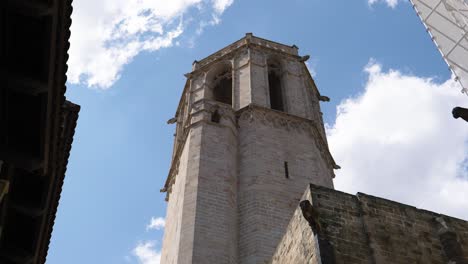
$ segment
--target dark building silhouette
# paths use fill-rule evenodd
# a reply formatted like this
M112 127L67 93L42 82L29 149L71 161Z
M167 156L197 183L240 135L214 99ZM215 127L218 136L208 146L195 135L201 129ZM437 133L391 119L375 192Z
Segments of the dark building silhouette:
M71 0L6 0L0 2L0 74L1 78L0 99L0 264L32 264L45 262L51 234L65 173L79 111L81 107L65 100L67 65L72 7Z
M461 118L467 122L468 122L468 109L460 107L455 107L452 112L453 117L456 119Z

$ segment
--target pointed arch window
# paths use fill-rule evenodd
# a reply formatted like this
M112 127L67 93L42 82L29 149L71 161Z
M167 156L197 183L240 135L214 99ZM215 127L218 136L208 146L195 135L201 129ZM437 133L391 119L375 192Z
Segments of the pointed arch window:
M279 72L280 72L280 68L277 63L273 63L268 65L268 79L269 87L270 101L270 105L272 109L280 111L284 111L283 95L282 91L281 82L281 78Z
M215 78L214 82L215 84L213 90L213 99L216 101L231 105L232 107L232 78L231 69L229 68L223 71L218 75Z

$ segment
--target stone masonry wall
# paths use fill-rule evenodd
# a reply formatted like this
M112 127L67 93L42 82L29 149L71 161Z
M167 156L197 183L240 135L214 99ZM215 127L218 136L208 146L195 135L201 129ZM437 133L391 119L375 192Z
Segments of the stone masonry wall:
M195 236L193 245L194 251L193 263L222 263L233 264L238 263L237 258L237 149L237 136L232 128L232 119L228 117L233 115L232 109L226 109L226 111L218 110L222 113L220 123L208 122L203 125L200 158L200 167L198 175L198 181L196 211L195 223L191 223L195 228Z
M314 237L311 233L310 221L305 221L305 217L301 218L302 210L298 208L288 227L286 232L276 250L272 263L337 263L356 264L366 263L399 264L418 263L422 264L431 263L443 263L464 264L468 263L468 222L458 219L380 198L360 193L355 196L330 189L313 185L305 193L309 193L314 217L312 221L318 223L319 228ZM318 247L320 254L320 262L315 258Z
M191 126L179 161L177 165L177 177L171 187L170 198L168 202L164 239L162 251L161 262L166 264L213 263L237 263L237 186L236 182L237 174L237 138L234 126L235 119L233 109L228 105L200 101L194 105L192 111ZM214 108L222 114L219 123L211 122L211 115Z
M332 188L332 173L319 151L309 127L305 122L298 120L293 121L287 114L270 110L253 109L243 112L238 122L239 128L239 243L240 263L265 263L271 258L277 245L282 237L307 184L311 182ZM285 162L287 162L288 170L288 179L285 170Z
M272 260L272 263L305 263L309 264L314 263L319 263L318 246L314 237L314 234L307 221L303 216L300 208L297 206L295 211L279 245ZM311 200L309 188L300 200Z
M192 130L188 136L182 153L180 159L180 163L175 181L172 187L172 195L168 202L163 242L163 246L161 258L161 262L169 264L182 263L181 259L183 258L190 263L192 256L192 250L188 247L193 241L194 228L193 224L187 224L191 221L194 222L195 216L195 201L193 197L196 193L196 188L190 187L195 185L196 177L190 177L194 174L190 172L198 172L198 167L197 156L199 156L200 150L201 132L200 134L201 127L197 127ZM184 249L185 255L179 254ZM192 162L188 162L190 159Z

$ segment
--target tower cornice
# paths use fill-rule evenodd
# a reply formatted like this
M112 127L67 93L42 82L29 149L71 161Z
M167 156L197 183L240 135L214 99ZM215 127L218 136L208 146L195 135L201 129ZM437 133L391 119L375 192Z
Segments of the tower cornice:
M199 61L194 61L192 69L192 72L186 74L186 76L190 76L204 70L210 65L220 60L228 57L243 48L248 47L267 49L271 52L278 53L284 56L288 56L295 59L302 59L298 54L298 49L296 45L290 46L286 45L269 40L261 38L255 36L251 33L247 33L246 36L240 39L220 50L210 55Z

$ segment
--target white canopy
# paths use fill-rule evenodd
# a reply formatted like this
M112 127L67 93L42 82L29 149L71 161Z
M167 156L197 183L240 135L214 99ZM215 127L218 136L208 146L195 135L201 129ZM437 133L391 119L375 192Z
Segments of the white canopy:
M414 8L440 52L452 71L460 82L462 87L462 91L468 95L468 0L410 0Z

